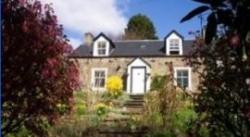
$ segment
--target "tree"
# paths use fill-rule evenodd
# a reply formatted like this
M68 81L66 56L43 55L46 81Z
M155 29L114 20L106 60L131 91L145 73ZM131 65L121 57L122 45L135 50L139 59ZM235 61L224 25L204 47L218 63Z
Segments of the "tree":
M46 132L45 129L46 123L53 124L60 115L57 105L63 104L70 110L72 104L73 92L79 85L77 64L67 57L71 53L72 49L63 33L63 29L61 25L58 25L56 16L55 16L52 8L48 5L43 5L37 0L32 1L26 0L7 0L3 2L3 10L4 20L2 20L4 49L3 64L4 65L3 72L3 87L4 93L2 94L3 104L3 110L2 117L3 121L2 126L2 131L3 135L14 134L22 128L24 128L39 136L46 136Z
M158 39L158 36L157 38L155 28L151 20L146 16L141 14L137 14L137 15L132 16L129 21L127 27L126 31L125 29L125 34L124 39Z
M206 30L205 41L201 38L197 38L196 42L194 43L195 49L189 61L200 73L202 80L200 86L201 93L197 98L197 105L196 109L199 114L201 119L200 124L208 126L211 136L228 136L243 137L250 136L250 67L250 38L250 2L246 0L192 0L204 4L203 6L199 7L192 11L183 18L181 22L186 21L199 14L210 10L210 13L207 18L207 26Z

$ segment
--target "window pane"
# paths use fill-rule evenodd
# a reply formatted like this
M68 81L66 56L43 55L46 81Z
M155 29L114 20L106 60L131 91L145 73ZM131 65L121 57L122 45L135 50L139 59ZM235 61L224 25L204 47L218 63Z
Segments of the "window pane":
M95 78L98 77L99 77L99 71L95 71Z
M179 46L179 40L177 39L171 39L170 42L170 46Z
M105 71L95 71L95 73L94 78L95 76L94 80L95 78L94 83L94 87L99 88L103 88L105 85Z
M103 71L101 71L99 76L101 77L105 77L105 72Z
M101 55L105 55L106 51L106 49L98 49L98 54Z
M177 78L177 85L181 87L182 87L182 82L181 78Z
M106 42L101 41L103 42L98 42L98 48L97 46L98 49L97 50L99 55L104 55L106 52Z
M95 80L94 87L99 87L99 79L97 77Z
M181 77L182 75L182 71L177 71L177 77Z
M171 39L169 42L169 46L170 54L179 54L180 52L179 40L177 39Z
M98 42L98 48L105 48L106 46L106 42Z
M183 78L183 85L182 83L183 88L189 87L188 86L188 78Z
M177 72L177 76L180 77L188 77L188 71L186 70L178 70Z
M182 71L182 75L186 77L188 77L188 71Z
M100 77L104 77L105 76L105 72L103 71L95 71L95 77L99 78Z
M176 74L177 72L177 79L176 77L177 81L177 85L181 87L181 88L185 88L189 87L188 76L189 78L188 71L189 70L177 70Z
M103 78L101 78L100 81L100 87L104 87L105 83L105 79Z

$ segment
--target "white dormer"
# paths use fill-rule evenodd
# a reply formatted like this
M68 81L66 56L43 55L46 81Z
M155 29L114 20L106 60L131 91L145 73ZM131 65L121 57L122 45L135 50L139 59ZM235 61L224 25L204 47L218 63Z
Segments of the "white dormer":
M110 49L111 47L111 43L109 39L102 33L100 34L94 39L93 46L93 56L109 56Z
M165 53L166 51L166 55L183 55L183 38L180 34L175 31L173 31L169 33L165 38L165 44L166 48L164 49L166 49Z

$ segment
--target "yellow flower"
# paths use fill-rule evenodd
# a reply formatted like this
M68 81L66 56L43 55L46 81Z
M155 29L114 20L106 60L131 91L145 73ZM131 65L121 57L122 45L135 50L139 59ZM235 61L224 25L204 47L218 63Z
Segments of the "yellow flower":
M108 107L103 103L99 103L95 105L95 109L104 108Z
M110 76L107 81L107 85L106 86L108 91L111 95L116 97L120 95L121 95L123 87L123 82L121 78L122 77L116 76Z

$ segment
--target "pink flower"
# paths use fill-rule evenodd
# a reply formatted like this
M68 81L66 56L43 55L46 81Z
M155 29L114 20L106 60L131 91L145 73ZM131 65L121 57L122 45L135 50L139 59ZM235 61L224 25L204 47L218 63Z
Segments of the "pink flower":
M52 68L58 66L59 63L58 62L55 58L49 58L51 59L47 59L48 66Z

